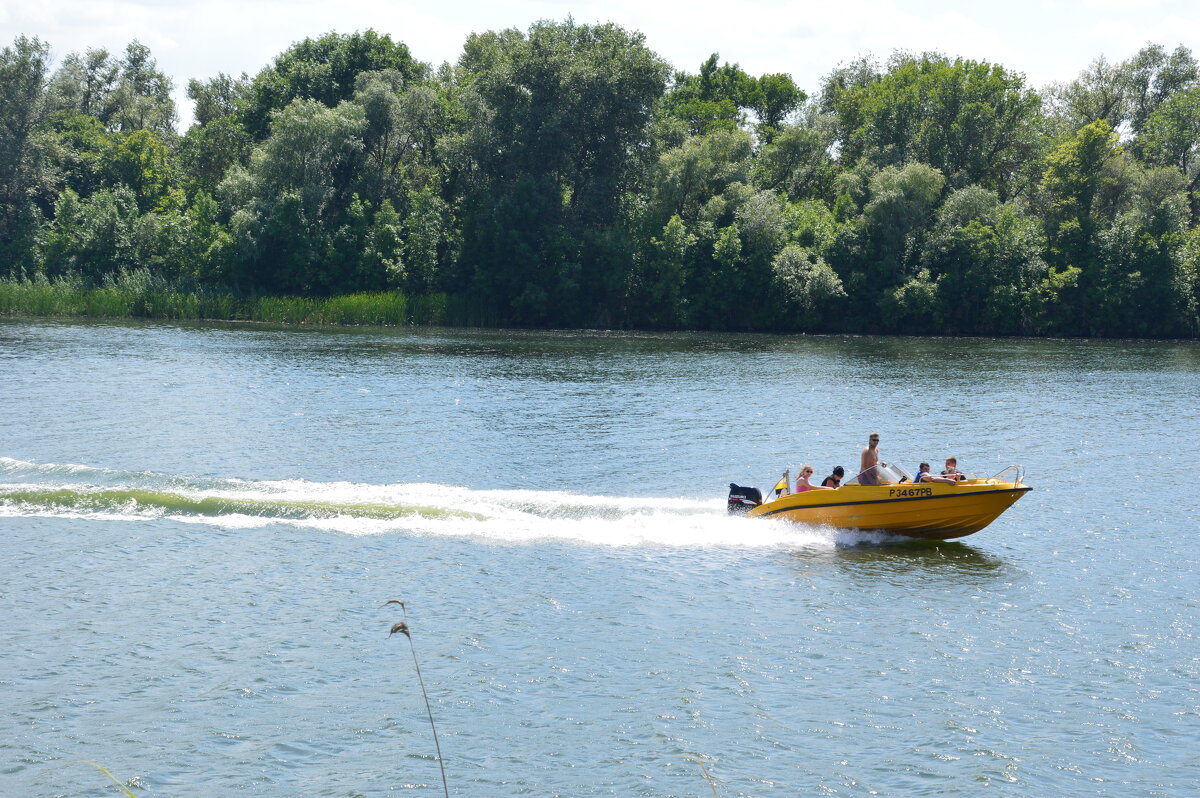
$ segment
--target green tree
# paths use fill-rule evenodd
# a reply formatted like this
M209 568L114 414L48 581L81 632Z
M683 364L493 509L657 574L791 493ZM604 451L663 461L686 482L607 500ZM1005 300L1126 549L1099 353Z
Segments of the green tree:
M1176 167L1187 180L1186 188L1189 198L1192 225L1200 218L1200 196L1196 196L1200 188L1200 85L1173 94L1150 114L1143 134L1139 139L1140 148L1152 162Z
M1043 305L1053 298L1037 293L1048 270L1043 257L1045 241L1038 219L1024 215L1014 202L1002 203L994 193L976 186L959 189L949 196L938 212L936 221L929 233L922 259L926 281L936 286L936 295L930 306L934 328L954 333L985 334L1032 334L1037 332Z
M836 273L815 250L795 244L788 244L772 259L772 296L776 304L777 323L785 328L808 330L825 328L829 314L837 307L838 301L846 296L842 282Z
M466 103L472 124L471 156L476 169L464 201L464 258L473 272L474 289L494 302L498 312L521 324L602 322L620 309L629 258L615 256L609 229L619 218L622 198L633 185L638 157L648 146L652 107L663 91L667 65L643 45L643 37L613 25L579 25L570 20L562 23L539 22L525 34L517 31L471 35L459 67L471 95Z
M328 33L316 39L308 38L293 45L254 77L242 109L242 123L258 141L269 135L272 114L283 109L296 99L311 99L331 108L352 97L356 88L356 78L360 73L394 69L407 81L419 80L427 74L427 67L413 59L406 44L392 41L390 36L369 30L350 34Z
M920 56L897 54L890 62L887 73L872 81L832 89L842 163L853 163L864 156L880 167L919 161L940 171L951 188L977 183L999 193L1002 199L1022 191L1021 166L1036 149L1036 133L1041 103L1039 97L1024 85L1023 76L992 64L927 53Z
M200 191L194 198L186 213L183 245L179 256L179 271L184 276L193 278L205 284L222 284L226 281L227 259L231 241L229 235L221 221L219 205L211 195Z
M50 87L50 103L55 110L90 116L99 121L104 127L108 127L117 108L116 93L121 74L121 65L105 48L88 48L83 55L74 52L68 55L53 76Z
M349 102L332 110L313 100L296 100L274 119L271 136L251 154L248 167L235 166L221 186L222 203L231 217L231 232L237 257L234 273L237 282L274 292L324 294L349 288L340 281L346 270L356 271L357 265L332 262L333 237L345 223L355 197L351 180L362 149L363 120L360 109Z
M16 275L34 267L36 236L42 213L38 203L44 204L50 195L51 176L48 171L47 154L49 143L45 126L47 110L45 100L50 46L37 39L20 36L0 52L0 274Z
M934 211L946 181L939 170L923 163L912 163L902 167L888 167L876 174L870 181L870 199L864 209L862 220L864 245L862 263L867 299L878 302L894 288L916 273L926 231L934 219Z
M736 64L719 64L719 53L713 53L701 66L699 72L694 75L684 72L675 73L672 87L663 99L663 107L668 114L685 122L693 135L722 130L733 130L745 124L747 111L753 111L758 118L760 130L767 139L771 138L787 116L798 108L805 99L805 93L797 87L790 75L782 73L768 74L755 79Z
M1075 265L1087 272L1095 257L1094 238L1101 221L1097 213L1098 199L1114 181L1110 167L1119 154L1119 140L1111 126L1101 119L1081 127L1075 136L1062 144L1049 155L1040 190L1049 200L1049 235L1051 248L1063 265Z
M418 189L410 190L407 197L408 214L404 221L404 251L408 271L406 287L415 294L429 293L438 289L442 278L441 254L448 244L447 235L449 209L431 184Z
M205 126L214 121L235 116L241 106L249 99L251 91L251 81L244 72L237 79L222 72L206 81L194 79L188 80L187 95L194 103L193 117L197 125Z
M145 213L153 210L180 209L183 198L177 188L178 173L173 154L159 135L147 129L138 129L123 138L109 154L108 172L112 175L112 183L128 186L135 194L140 212Z
M696 237L688 232L686 225L678 215L673 215L658 237L650 237L650 252L643 277L646 303L639 321L655 327L672 329L686 325L688 316L688 301L685 293L687 280L686 270L689 258L689 250L696 244Z
M1092 122L1103 120L1116 129L1127 123L1135 136L1140 135L1152 113L1172 94L1195 84L1200 75L1200 69L1190 50L1182 45L1169 54L1161 45L1149 44L1127 61L1113 63L1101 56L1091 63L1075 80L1050 87L1048 99L1053 112L1065 120L1072 132Z
M755 184L764 188L783 191L790 199L831 198L838 169L829 151L833 143L822 131L812 126L786 125L779 130L770 143L760 149L754 162Z
M1130 124L1135 135L1140 135L1151 115L1170 97L1178 92L1195 85L1200 78L1200 66L1189 49L1181 45L1169 54L1161 45L1149 44L1126 63Z
M771 133L767 138L773 137L774 133L783 123L788 115L797 110L806 99L806 95L795 83L790 75L781 73L763 75L758 78L756 87L750 99L750 107L758 117L762 131Z
M1058 330L1079 334L1115 334L1129 322L1114 308L1129 307L1134 294L1117 296L1130 288L1130 280L1141 281L1142 276L1114 278L1114 259L1104 254L1115 250L1130 254L1130 242L1141 237L1128 220L1118 222L1138 200L1138 185L1145 179L1140 168L1129 159L1116 134L1106 122L1098 121L1085 126L1050 154L1040 192L1048 206L1046 211L1048 256L1052 264L1079 269L1075 288L1064 293L1057 323ZM1142 213L1144 220L1152 217Z
M71 188L79 195L86 197L108 184L111 178L110 167L115 149L118 145L119 136L108 131L99 119L90 115L67 110L57 112L51 116L50 123L54 136L54 145L51 149L55 169L63 186Z
M851 114L861 106L858 102L841 103L842 95L848 92L860 93L872 84L880 80L883 76L878 64L870 56L862 56L848 63L840 64L822 79L822 88L818 101L818 107L821 113L829 115L839 113L839 106L843 109L841 113ZM861 125L863 120L857 117L844 119L842 130L855 130Z
M1136 170L1132 196L1127 208L1097 235L1097 269L1090 282L1092 296L1088 320L1089 332L1110 335L1178 335L1187 333L1189 296L1183 248L1188 217L1185 181L1175 169Z
M171 96L172 84L169 78L157 68L157 64L151 55L149 48L135 40L127 46L124 57L120 63L120 78L112 97L114 109L108 123L111 128L124 132L140 130L150 130L162 133L174 133L175 107Z
M406 281L406 270L403 258L404 244L401 219L389 199L384 199L380 208L373 218L366 249L363 255L365 271L372 275L381 274L385 283L390 287L395 288L403 287Z
M250 91L249 78L244 74L237 79L220 72L217 76L206 81L190 80L187 89L187 96L194 101L194 116L196 123L185 133L179 144L179 159L184 172L189 194L213 193L233 165L246 163L253 141L240 118L240 108L247 102Z
M1130 112L1130 82L1129 69L1122 63L1111 63L1103 56L1099 56L1076 79L1065 84L1051 86L1048 99L1054 111L1068 122L1072 131L1098 121L1106 122L1110 127L1116 128L1126 121Z
M443 172L437 141L449 133L451 126L447 108L435 87L422 84L405 86L398 72L363 73L359 78L359 89L352 101L362 108L366 125L364 131L364 167L359 180L360 191L377 203L388 197L398 204L402 203L408 190L440 182Z
M754 99L757 87L755 79L735 64L719 64L719 53L713 53L701 66L696 75L676 71L672 87L663 99L663 107L669 113L687 123L693 135L719 130L735 130L745 121L744 109L749 109Z
M752 168L753 141L750 135L741 131L717 131L706 135L691 137L678 147L663 153L650 172L646 200L649 222L652 232L661 229L674 214L686 220L697 220L702 208L714 197L723 193L733 184L749 182Z
M69 189L65 190L56 203L53 222L45 232L45 271L51 277L77 274L96 283L104 276L139 267L135 235L139 218L136 198L131 190L122 185L113 190L101 190L84 200Z
M1181 318L1184 334L1194 337L1200 335L1200 228L1192 227L1184 236L1180 253L1180 265L1177 275L1176 293L1182 299Z
M234 165L245 165L253 145L250 135L234 116L224 116L209 120L206 124L194 124L179 141L178 156L189 194L214 193Z

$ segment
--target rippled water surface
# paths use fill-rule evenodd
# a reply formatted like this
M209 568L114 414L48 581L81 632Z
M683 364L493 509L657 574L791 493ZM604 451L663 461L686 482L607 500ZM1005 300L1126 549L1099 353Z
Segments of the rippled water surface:
M115 795L97 761L140 796L440 795L443 786L408 640L388 634L402 599L439 733L451 795L470 796L1018 795L1192 796L1200 784L1200 514L1195 483L1200 417L1200 347L1193 343L287 329L3 320L0 332L0 796ZM881 432L883 457L909 467L955 454L963 470L988 475L1022 462L1035 489L989 528L961 542L934 544L725 516L727 483L770 485L786 466L852 467L869 431Z

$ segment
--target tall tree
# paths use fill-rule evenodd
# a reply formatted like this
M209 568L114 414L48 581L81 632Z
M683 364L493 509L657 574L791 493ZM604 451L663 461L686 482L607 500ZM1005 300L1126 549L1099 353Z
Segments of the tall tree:
M1124 64L1111 62L1102 55L1096 59L1075 79L1067 83L1051 86L1048 93L1048 98L1051 108L1069 123L1072 131L1097 121L1103 121L1113 128L1119 128L1128 117L1130 107L1129 84L1129 70Z
M175 105L171 97L172 83L168 77L157 68L157 64L148 47L135 40L127 46L124 57L120 63L120 79L114 94L114 110L109 125L120 132L131 132L137 130L150 130L162 133L173 133L175 128Z
M1098 120L1085 126L1050 154L1040 190L1049 203L1047 234L1051 261L1062 267L1080 269L1079 291L1070 298L1063 310L1068 314L1063 321L1071 330L1087 329L1088 306L1094 297L1100 271L1100 254L1097 237L1106 220L1101 212L1104 196L1117 181L1113 169L1122 154L1118 136L1104 120Z
M789 114L797 110L806 99L806 95L795 83L789 74L775 73L760 76L750 100L750 107L757 115L763 130L770 131L772 135L783 123Z
M1141 151L1154 163L1170 165L1179 169L1186 179L1193 226L1200 217L1200 112L1200 86L1195 86L1175 93L1157 107L1147 120L1143 134L1138 141Z
M1161 104L1174 94L1195 84L1200 78L1200 66L1189 49L1181 45L1169 54L1161 45L1149 44L1126 63L1129 116L1132 130L1135 135L1143 131L1149 118Z
M0 273L14 275L32 267L33 250L40 214L38 206L49 194L46 154L48 143L45 129L46 113L45 100L50 46L38 39L20 36L0 52Z
M699 134L716 130L731 130L745 124L747 111L753 111L757 117L765 138L770 138L789 114L796 110L805 99L805 93L797 87L790 75L782 73L769 74L756 78L746 72L737 64L720 64L718 53L714 53L701 65L698 73L676 72L670 90L664 98L663 105L667 113L685 122L692 134Z
M105 48L89 48L83 54L71 53L65 58L53 77L50 88L51 96L50 101L55 110L65 110L93 117L108 127L116 110L116 94L121 74L121 65Z
M887 73L876 79L833 88L841 161L850 164L864 156L880 167L916 161L929 164L943 174L951 188L977 183L1007 197L1022 190L1021 166L1035 149L1040 98L1024 85L1024 77L997 65L928 53L918 56L898 54L890 61Z
M269 134L271 116L298 98L315 100L331 108L352 97L356 88L356 78L361 73L395 69L407 82L427 75L428 67L412 59L407 45L370 30L350 34L328 33L316 39L307 38L293 45L253 79L242 115L242 122L255 138L261 140Z
M370 220L350 218L351 207L360 202L353 192L353 175L361 153L363 121L359 107L346 103L333 110L313 100L296 100L275 117L270 138L254 150L247 167L236 166L219 189L227 213L231 214L231 231L237 256L233 277L240 284L276 292L328 294L332 292L382 288L384 277L380 273L373 282L358 273L358 261L333 257L334 240L346 226L365 235ZM367 211L360 205L354 211L360 216Z
M479 171L464 213L469 233L464 255L475 271L477 289L496 298L502 311L519 324L561 323L570 318L603 317L614 312L624 281L622 257L610 258L612 241L604 233L617 219L622 196L633 184L635 159L647 148L652 107L662 93L667 73L665 62L644 46L643 36L613 25L579 25L570 20L562 23L538 22L525 35L517 30L470 36L460 65L473 95L473 159Z
M195 102L194 113L195 123L185 134L180 143L180 159L187 175L190 193L214 193L220 182L234 164L245 164L253 140L240 119L240 110L247 101L250 89L249 78L243 73L238 79L220 72L216 77L203 81L193 79L188 82L187 95Z
M237 79L220 71L218 75L205 81L194 79L188 80L187 95L195 104L193 114L195 122L200 125L206 125L213 121L235 115L240 107L249 97L251 85L249 77L243 72Z

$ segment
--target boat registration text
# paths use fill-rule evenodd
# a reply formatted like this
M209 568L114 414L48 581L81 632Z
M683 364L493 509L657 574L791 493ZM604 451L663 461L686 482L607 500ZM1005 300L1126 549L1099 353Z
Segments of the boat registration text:
M906 498L911 497L932 496L932 488L911 487L911 488L889 489L889 497L901 497Z

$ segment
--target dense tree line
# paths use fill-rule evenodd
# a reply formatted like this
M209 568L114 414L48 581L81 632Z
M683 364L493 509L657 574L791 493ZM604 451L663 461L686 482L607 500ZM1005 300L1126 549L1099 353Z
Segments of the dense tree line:
M1094 61L1072 82L1034 90L1021 74L998 65L930 53L896 53L885 64L863 59L833 68L811 98L786 74L753 75L713 54L695 73L673 70L635 31L566 21L471 35L457 63L434 68L413 58L406 46L372 30L299 41L257 74L188 81L196 123L180 134L169 79L136 40L120 55L95 48L53 64L47 43L21 36L0 53L0 276L16 280L70 277L97 283L129 271L251 295L329 295L389 289L450 296L462 322L505 325L1117 336L1196 336L1200 331L1200 69L1190 50L1149 45L1125 62Z

